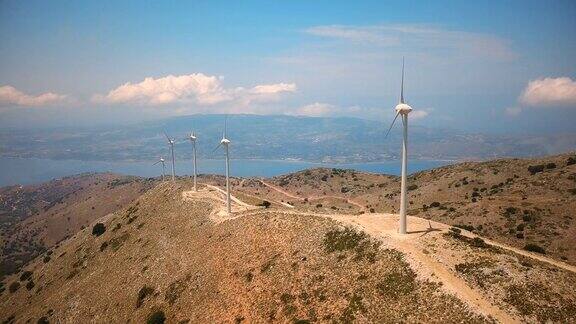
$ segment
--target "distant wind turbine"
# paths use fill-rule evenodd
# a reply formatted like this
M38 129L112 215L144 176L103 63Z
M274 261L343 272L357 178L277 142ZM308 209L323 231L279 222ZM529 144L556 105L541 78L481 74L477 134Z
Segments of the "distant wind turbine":
M162 181L166 180L165 179L165 161L163 157L160 157L159 161L158 161L152 165L155 165L161 163L162 165Z
M197 191L197 155L196 142L197 138L193 131L189 137L193 147L193 179L194 191Z
M401 173L401 188L400 211L400 215L399 234L406 234L407 223L406 214L406 192L407 188L406 184L407 180L407 147L408 125L408 114L412 111L412 107L405 103L403 93L404 69L404 58L402 64L402 68L401 91L399 104L395 108L396 114L387 132L385 137L388 136L398 116L401 115L403 124L402 162Z
M175 140L170 138L165 131L164 134L167 140L171 150L172 162L172 170L171 168L172 174L172 181L175 181L175 163L174 146Z
M217 147L213 150L213 152L217 150L220 146L223 146L225 150L226 160L226 195L227 211L229 215L231 212L230 191L229 170L230 161L229 156L229 150L230 140L226 138L227 123L227 119L225 119L224 131L223 132L222 138L220 142Z

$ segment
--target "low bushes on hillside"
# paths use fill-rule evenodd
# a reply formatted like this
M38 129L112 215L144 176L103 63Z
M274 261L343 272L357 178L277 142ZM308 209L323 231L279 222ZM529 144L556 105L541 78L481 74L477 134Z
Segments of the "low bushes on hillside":
M13 282L9 285L9 292L12 293L16 292L20 287L20 283L17 281Z
M153 294L155 290L152 287L144 285L140 290L139 290L136 304L136 308L137 308L141 307L144 301L148 296Z
M106 230L106 228L104 224L102 223L98 223L96 224L95 224L92 230L92 234L96 236L99 236L103 234Z
M540 172L543 172L546 166L542 164L540 165L532 165L528 167L528 171L533 175Z
M474 226L465 224L457 224L453 226L469 231L473 231L474 230Z
M159 310L152 312L149 316L147 320L147 324L162 324L165 322L166 318L164 312L160 310Z
M257 205L260 206L261 206L265 208L269 208L271 205L272 204L268 201L267 200L263 200L260 204Z
M545 254L545 249L542 247L538 245L533 243L529 243L524 246L524 250L525 250L538 253Z

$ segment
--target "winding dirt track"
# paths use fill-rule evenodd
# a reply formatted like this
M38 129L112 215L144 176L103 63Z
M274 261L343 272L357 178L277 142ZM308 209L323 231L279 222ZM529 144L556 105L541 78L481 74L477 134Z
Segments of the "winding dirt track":
M479 312L491 317L502 323L517 323L519 320L493 304L483 296L481 292L470 287L464 280L457 276L431 255L426 255L417 243L426 235L439 235L449 230L450 226L445 224L431 221L409 215L410 232L405 235L397 234L398 215L392 214L366 214L356 215L334 214L323 214L281 209L277 210L264 210L260 207L247 204L235 197L231 199L238 205L233 207L233 215L227 215L223 204L223 200L213 194L214 189L221 193L223 189L213 186L208 186L211 192L204 190L196 192L183 192L183 199L209 198L216 202L214 210L211 215L216 222L221 222L240 217L275 212L294 215L304 215L329 218L346 225L354 226L379 240L385 245L403 252L407 257L409 263L419 269L419 272L436 277L443 283L443 287L467 303ZM576 268L567 264L489 240L485 240L487 243L576 273ZM464 230L463 235L472 236L477 236ZM288 193L287 196L297 199L299 198ZM279 192L284 192L279 187Z
M313 196L305 197L300 197L288 192L277 186L269 183L259 178L259 180L263 185L284 195L291 198L296 199L303 202L306 198L308 201L312 201L319 200L329 198L344 200L349 204L353 205L357 207L362 211L366 211L366 207L359 203L351 199L345 197L332 195Z

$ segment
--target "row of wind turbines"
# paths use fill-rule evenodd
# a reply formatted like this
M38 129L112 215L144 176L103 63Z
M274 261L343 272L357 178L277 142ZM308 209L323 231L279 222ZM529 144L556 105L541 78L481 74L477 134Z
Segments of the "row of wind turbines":
M230 176L230 167L229 146L231 142L226 136L227 122L225 118L223 135L221 140L217 147L213 150L216 151L218 148L223 147L225 151L226 173L226 192L227 212L231 214L231 200L229 174ZM197 192L197 147L196 143L198 138L193 131L187 138L191 142L193 150L192 151L193 173L193 190ZM174 150L175 138L170 138L166 132L163 133L166 138L170 149L172 163L171 164L171 180L175 182L175 155ZM152 165L162 164L162 180L165 181L165 171L166 173L165 159L162 157Z
M407 228L406 206L407 184L407 153L408 131L408 114L412 111L412 107L405 102L403 89L404 81L404 60L403 58L402 65L401 89L399 101L395 108L395 116L386 134L384 139L387 138L397 119L400 116L402 120L403 128L402 154L401 171L401 186L400 209L399 234L407 234ZM230 182L229 178L230 174L230 164L229 147L231 142L226 135L226 118L225 120L223 134L220 142L214 151L223 146L225 152L226 200L227 213L231 214L231 205ZM193 131L188 138L191 142L193 147L193 181L194 191L197 191L197 150L196 145L197 137ZM164 133L169 145L172 160L171 169L171 173L172 181L175 181L175 160L174 149L175 139L169 137L165 131ZM154 165L162 163L162 178L164 182L166 166L164 158L162 156Z

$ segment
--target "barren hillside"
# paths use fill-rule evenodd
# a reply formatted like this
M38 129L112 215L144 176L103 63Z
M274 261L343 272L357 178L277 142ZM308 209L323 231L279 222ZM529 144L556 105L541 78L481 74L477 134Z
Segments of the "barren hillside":
M83 174L54 180L43 184L24 186L13 186L0 188L0 228L2 240L2 253L0 257L0 277L18 270L25 263L60 241L90 224L93 220L97 219L127 205L153 186L154 182L145 179L111 174Z
M254 206L235 199L234 214L225 216L220 191L203 185L198 193L192 193L190 180L179 180L176 184L165 183L147 192L128 207L99 219L32 262L22 272L6 279L0 310L7 321L92 322L109 322L159 320L165 318L169 322L352 322L396 322L400 319L410 322L570 322L576 320L576 268L568 266L559 267L551 260L530 255L521 255L509 248L492 245L467 232L411 216L412 232L404 238L396 234L397 217L389 214L310 213L283 206L269 208Z
M334 169L315 169L270 179L233 179L233 215L224 213L223 177L202 175L200 191L193 193L190 179L182 176L176 183L166 182L147 190L152 183L138 179L96 181L92 194L82 193L68 208L58 209L59 215L84 211L86 206L104 205L122 193L127 199L102 209L102 218L87 218L78 224L80 231L41 253L16 274L5 277L1 286L0 319L9 322L162 322L299 322L447 322L576 322L576 269L574 265L574 227L576 159L572 153L538 160L501 160L479 163L464 163L411 175L409 235L397 235L398 216L394 214L399 188L398 177ZM45 213L24 219L25 229L50 219ZM532 243L531 251L523 250L527 243Z

